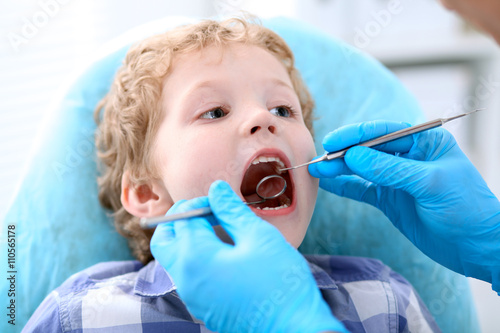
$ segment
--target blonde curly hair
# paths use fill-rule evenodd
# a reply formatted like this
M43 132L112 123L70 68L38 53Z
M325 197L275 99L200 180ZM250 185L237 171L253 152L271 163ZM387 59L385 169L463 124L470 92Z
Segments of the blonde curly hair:
M215 45L221 47L234 43L241 43L261 47L271 53L285 66L300 101L304 120L308 129L312 132L312 111L314 103L306 87L294 65L293 53L282 38L272 31L257 23L238 18L234 18L223 21L205 20L198 23L177 28L162 34L151 37L131 48L127 54L123 65L119 70L109 92L97 105L94 115L98 128L96 135L96 145L100 161L101 175L98 179L99 191L99 199L102 205L113 212L116 230L128 240L134 256L143 263L149 262L152 258L149 245L153 230L144 230L139 226L138 217L133 216L124 209L121 202L121 184L124 173L128 172L130 184L140 185L158 177L158 170L151 155L154 142L163 115L160 103L162 92L162 83L170 71L174 57Z

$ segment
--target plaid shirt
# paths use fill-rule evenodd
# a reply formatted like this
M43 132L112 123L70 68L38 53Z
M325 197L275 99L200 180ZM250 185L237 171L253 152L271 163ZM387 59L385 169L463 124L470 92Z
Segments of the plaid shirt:
M176 287L168 274L155 260L145 266L135 261L100 263L74 275L49 295L39 307L24 328L23 332L180 332L212 332L190 314L176 292ZM377 260L362 258L335 256L305 256L323 297L330 307L334 315L352 332L439 332L439 329L427 309L408 282Z

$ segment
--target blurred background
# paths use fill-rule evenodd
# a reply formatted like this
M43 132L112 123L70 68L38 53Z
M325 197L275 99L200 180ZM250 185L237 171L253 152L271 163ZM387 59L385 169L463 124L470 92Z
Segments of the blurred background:
M0 217L5 213L36 140L36 135L51 102L75 70L79 68L109 40L140 24L169 15L201 17L222 16L245 10L261 17L288 16L306 21L370 54L390 68L417 97L428 119L453 115L482 107L486 110L467 119L447 124L446 128L454 134L460 145L479 170L496 196L500 197L500 96L500 46L452 13L444 9L437 0L244 0L100 0L1 0L0 5L0 183ZM500 299L488 284L470 278L483 332L497 332L500 325Z

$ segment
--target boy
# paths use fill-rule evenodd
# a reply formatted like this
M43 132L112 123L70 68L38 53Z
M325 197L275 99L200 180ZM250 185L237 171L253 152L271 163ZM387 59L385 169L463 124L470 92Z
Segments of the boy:
M250 206L253 213L276 227L287 242L297 249L303 239L313 212L319 182L310 176L306 168L283 172L278 169L308 161L316 155L311 132L311 117L313 102L296 69L291 51L281 38L266 28L237 19L223 22L207 21L174 30L148 39L129 51L109 93L96 110L96 119L99 124L97 143L100 158L105 167L99 182L101 204L113 211L117 228L128 240L134 254L140 262L107 263L99 264L73 276L45 300L27 324L24 331L158 331L193 332L208 331L203 323L191 315L177 293L175 283L151 254L149 244L153 232L139 228L138 218L164 215L178 201L205 196L214 180L224 180L245 202L253 202L257 197L254 187L266 175L280 174L288 184L287 190L279 198ZM427 310L405 280L375 260L316 257L310 257L309 267L313 272L324 299L322 303L352 331L406 331L410 330L439 331ZM192 239L195 246L203 246L203 240ZM264 185L263 191L271 191L273 183ZM349 268L339 274L332 267ZM364 304L353 302L355 298L363 300Z

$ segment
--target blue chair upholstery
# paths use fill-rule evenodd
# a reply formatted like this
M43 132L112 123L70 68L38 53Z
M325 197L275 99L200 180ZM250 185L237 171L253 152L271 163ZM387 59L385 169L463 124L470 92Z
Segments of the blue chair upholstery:
M145 37L193 20L185 18L167 18L143 26L110 44L108 51L81 71L51 112L50 119L39 138L37 148L15 198L4 220L4 229L11 224L16 225L16 292L16 328L20 329L45 296L72 274L98 262L132 259L125 241L113 228L112 222L97 200L96 161L93 139L94 130L93 111L97 103L106 93L131 43ZM379 258L409 280L419 292L444 332L479 332L474 306L466 279L433 262L419 251L397 231L382 213L370 206L332 195L321 190L311 225L300 250L305 253L353 255ZM388 119L417 123L424 120L418 104L391 73L376 61L342 42L334 39L304 23L285 18L273 18L263 24L278 32L289 44L295 54L298 67L316 102L315 119L315 133L318 152L322 152L321 139L328 132L344 124L377 119ZM5 319L0 322L0 331L5 332L12 328ZM6 253L6 238L2 236L2 253ZM6 295L8 285L2 285L1 295ZM8 269L2 266L2 273ZM1 265L7 265L3 259Z

